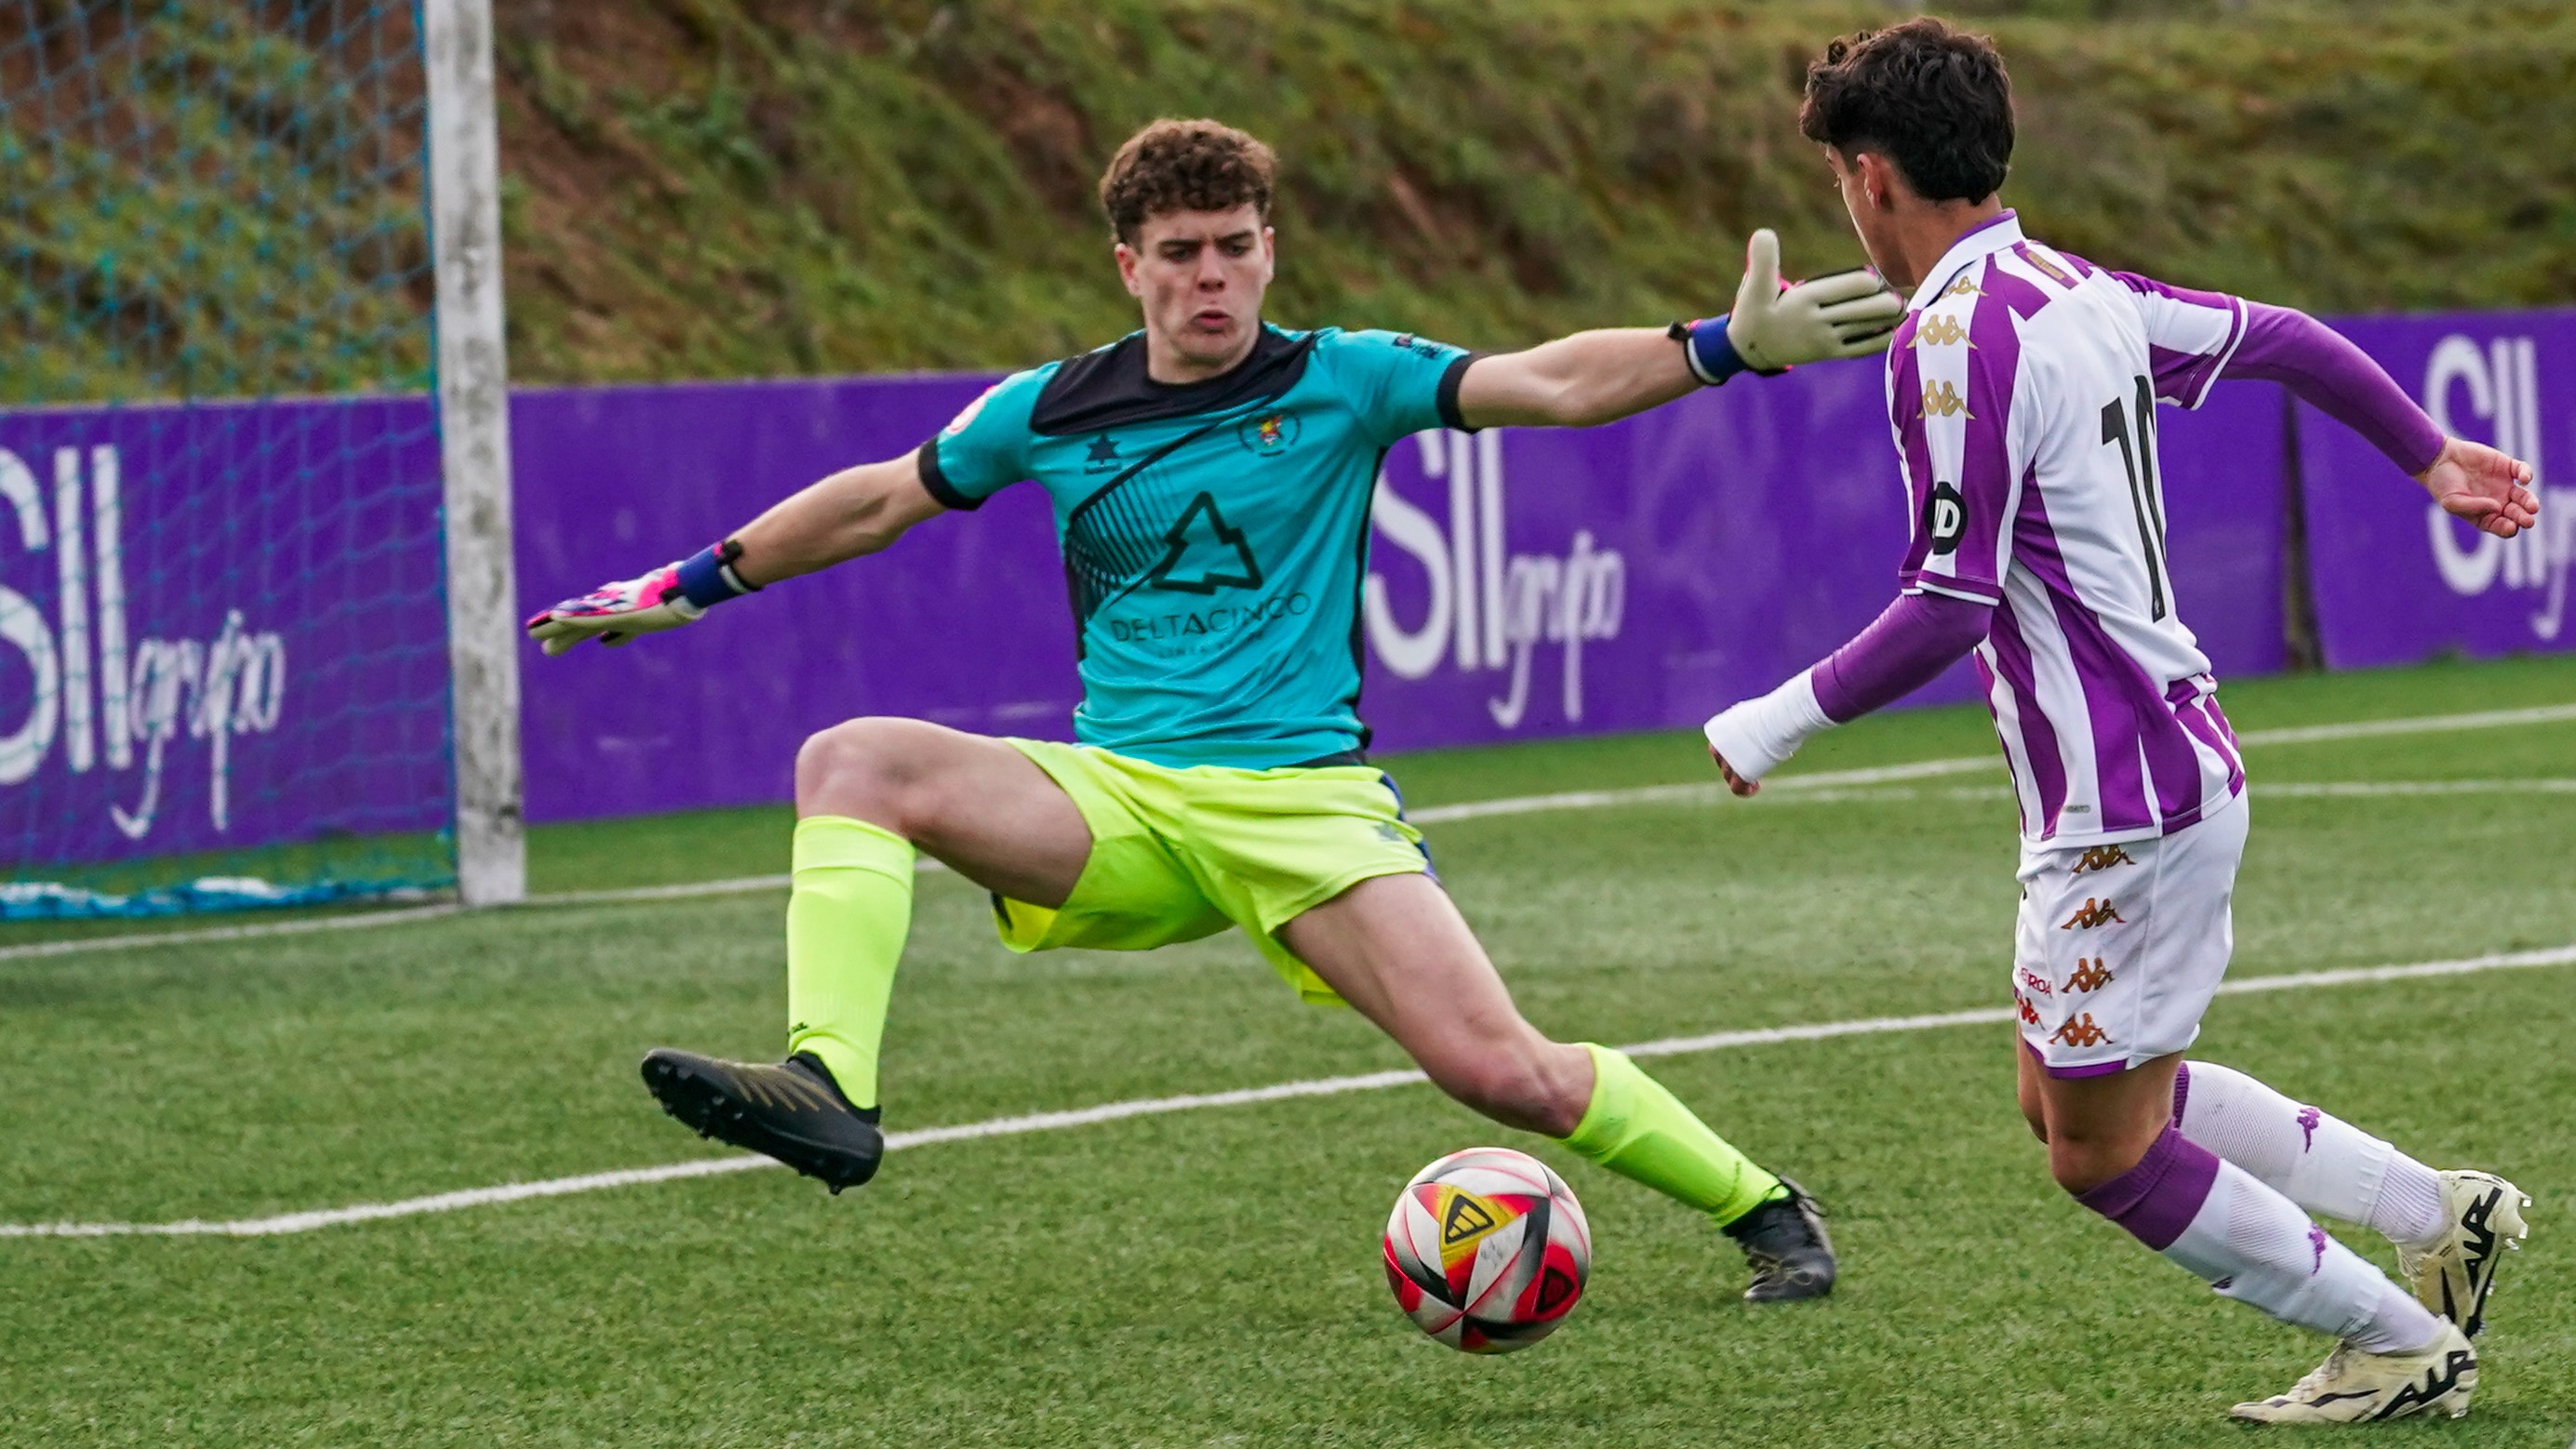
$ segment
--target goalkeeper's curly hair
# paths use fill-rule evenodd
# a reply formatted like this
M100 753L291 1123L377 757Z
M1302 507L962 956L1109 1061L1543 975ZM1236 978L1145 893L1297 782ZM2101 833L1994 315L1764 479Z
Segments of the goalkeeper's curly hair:
M1871 150L1891 160L1914 190L1927 200L1980 202L2003 186L2016 137L2011 85L2001 55L1990 39L1955 28L1936 18L1924 17L1835 40L1807 70L1799 122L1802 135L1847 155Z
M1276 160L1271 148L1246 132L1208 119L1164 119L1150 123L1122 144L1099 183L1100 202L1116 238L1133 246L1143 223L1152 216L1175 211L1227 211L1249 202L1267 222L1275 188Z

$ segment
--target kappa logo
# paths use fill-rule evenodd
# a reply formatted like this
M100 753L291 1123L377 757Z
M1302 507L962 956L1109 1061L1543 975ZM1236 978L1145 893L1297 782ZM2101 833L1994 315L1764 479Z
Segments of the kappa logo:
M2107 969L2102 958L2078 958L2076 970L2069 977L2065 988L2071 993L2091 993L2117 978Z
M2303 1130L2303 1155L2313 1150L2314 1133L2322 1122L2322 1113L2312 1106L2302 1106L2295 1119Z
M1918 329L1916 339L1918 343L1939 346L1966 344L1973 349L1965 324L1956 315L1938 314L1927 318Z
M1298 440L1302 430L1298 417L1293 413L1274 411L1241 421L1236 428L1236 436L1240 445L1257 456L1266 457L1277 456Z
M1981 289L1976 285L1973 275L1967 272L1963 272L1940 294L1945 297L1982 295Z
M1954 383L1946 380L1925 384L1922 395L1922 410L1925 417L1961 417L1974 422L1974 415L1968 412L1965 402Z
M2088 898L2083 906L2078 908L2059 929L2092 929L2111 923L2127 924L2118 913L2111 898Z
M2328 1234L2320 1227L2312 1223L2308 1231L2308 1239L2313 1251L2314 1259L2311 1272L2312 1277L2321 1271L2331 1240Z
M2136 860L2118 845L2086 847L2070 871L2070 875L2078 876L2110 869L2120 865L2135 864Z
M2067 1021L2051 1035L2050 1040L2064 1045L2081 1048L2110 1043L2111 1039L2087 1011Z
M2041 1024L2041 1018L2033 1003L2026 998L2017 998L2020 1019L2028 1025L2037 1026Z

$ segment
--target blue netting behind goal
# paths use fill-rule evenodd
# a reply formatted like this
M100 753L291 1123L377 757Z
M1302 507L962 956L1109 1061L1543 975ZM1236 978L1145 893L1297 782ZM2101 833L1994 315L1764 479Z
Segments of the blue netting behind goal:
M418 893L453 883L448 687L424 170L423 82L413 5L322 0L0 0L0 847L9 858L0 919L146 914Z

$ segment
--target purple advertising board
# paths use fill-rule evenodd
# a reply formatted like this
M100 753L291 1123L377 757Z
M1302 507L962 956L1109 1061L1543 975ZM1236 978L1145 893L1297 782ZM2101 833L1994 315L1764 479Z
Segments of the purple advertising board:
M441 474L431 409L422 397L35 409L0 414L0 832L19 869L444 828L449 821L448 670L438 514Z
M0 415L0 811L21 868L442 828L449 806L436 440L424 398L40 409ZM1775 684L1863 627L1890 596L1908 528L1875 365L1839 363L1708 391L1608 428L1417 434L1386 457L1362 602L1367 716L1384 751L1694 724L1719 707ZM784 585L630 648L523 655L528 811L540 822L776 801L789 796L796 748L813 731L862 713L913 716L980 732L1065 737L1078 692L1071 623L1047 499L1023 486L972 515L932 519L880 556ZM521 391L514 399L517 565L523 612L703 547L788 492L843 465L906 453L979 393L989 376L940 376ZM2328 660L2356 664L2559 644L2570 508L2558 508L2549 542L2507 546L2429 530L2421 496L2342 430L2313 419L2299 434ZM2286 405L2273 387L2229 383L2197 414L2164 414L2164 483L2178 596L2222 677L2281 667ZM2569 313L2352 324L2453 428L2560 454L2576 376L2548 361L2576 341ZM1916 699L1969 698L1962 669Z
M1585 732L1682 727L1809 664L1867 623L1890 598L1908 527L1876 365L1843 363L1711 391L1607 428L1420 433L1387 455L1363 600L1367 716L1380 749L1399 750ZM539 821L784 800L796 749L809 733L858 714L910 715L976 731L1065 738L1078 687L1059 556L1044 495L1018 487L971 516L934 518L882 555L786 585L634 647L525 658L528 813ZM840 466L902 454L934 431L991 380L981 376L529 391L514 406L519 575L525 611L706 545L781 495ZM2282 418L2275 389L2224 387L2199 415L2167 414L2164 452L2178 589L2222 672L2265 672L2281 665ZM1974 678L1963 666L1917 698L1972 698Z
M2446 433L2491 444L2532 463L2542 498L2542 525L2510 541L2482 534L2443 515L2421 488L2359 437L2303 408L2298 432L2302 495L2319 637L2329 667L2364 667L2414 662L2448 651L2476 657L2568 647L2568 567L2576 552L2576 488L2552 486L2551 458L2576 458L2576 310L2345 319L2336 324L2409 388Z

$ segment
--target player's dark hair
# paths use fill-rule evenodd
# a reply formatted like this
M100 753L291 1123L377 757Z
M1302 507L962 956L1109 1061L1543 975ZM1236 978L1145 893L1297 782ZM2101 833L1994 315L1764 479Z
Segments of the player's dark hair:
M1270 147L1246 132L1208 119L1183 120L1166 118L1148 124L1122 144L1098 184L1101 205L1117 238L1133 245L1143 223L1151 216L1176 211L1226 211L1249 202L1267 222L1274 191L1276 162Z
M2016 137L2010 81L2000 54L1989 38L1956 29L1936 17L1923 18L1834 40L1807 71L1799 123L1803 135L1849 156L1868 150L1890 159L1911 187L1927 200L1982 201L2002 186Z

